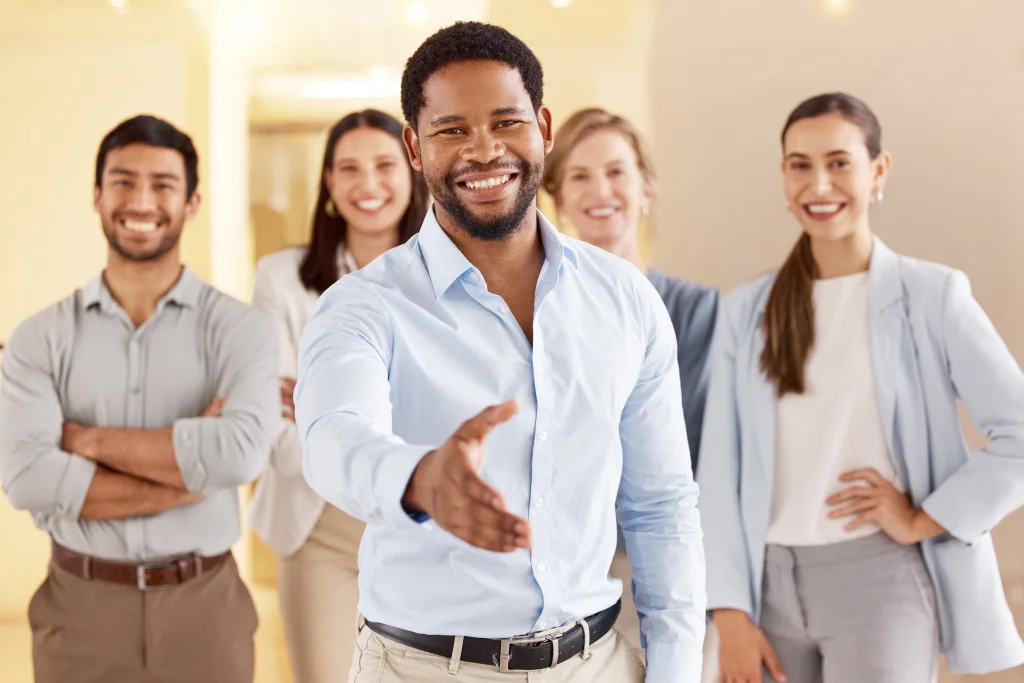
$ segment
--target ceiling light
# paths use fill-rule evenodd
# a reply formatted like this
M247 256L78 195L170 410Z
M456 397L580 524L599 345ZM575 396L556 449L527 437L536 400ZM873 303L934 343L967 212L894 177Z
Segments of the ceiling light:
M572 0L550 0L550 3L553 8L566 8L572 5Z
M418 1L410 4L406 11L406 20L412 23L421 23L426 18L427 10L425 2Z
M123 13L127 11L128 7L128 0L109 0L109 5L113 8L116 13Z
M846 10L848 5L848 0L826 0L828 6L832 11L837 12L842 12Z

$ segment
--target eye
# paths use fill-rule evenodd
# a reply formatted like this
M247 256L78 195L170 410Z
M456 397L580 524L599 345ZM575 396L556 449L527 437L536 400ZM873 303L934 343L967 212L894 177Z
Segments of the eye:
M810 168L810 165L806 162L799 161L795 161L790 164L790 168L794 170L805 170Z
M497 126L499 128L506 128L522 123L521 121L515 120L505 120L498 123Z
M355 165L349 164L345 164L337 168L339 172L344 172L349 173L354 172L358 169Z
M850 166L849 160L834 160L831 165L832 167L838 169L842 169L846 168Z
M569 180L577 181L586 179L586 175L580 172L576 172L569 175Z
M619 168L614 168L609 171L609 175L614 176L619 176L624 174L624 173L623 169Z
M159 183L155 186L157 190L164 191L171 190L173 186L167 183Z
M450 129L445 129L438 132L437 134L446 136L457 135L463 132L462 129L456 128L448 128Z

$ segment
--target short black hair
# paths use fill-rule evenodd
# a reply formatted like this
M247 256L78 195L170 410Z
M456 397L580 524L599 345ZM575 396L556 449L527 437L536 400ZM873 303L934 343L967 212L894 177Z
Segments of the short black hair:
M539 61L534 53L518 38L505 29L495 25L478 22L458 22L438 31L423 42L406 63L401 82L401 100L402 110L408 124L415 129L419 113L425 104L423 90L425 82L434 74L449 64L468 61L495 61L505 64L519 72L535 110L539 110L543 103L543 72Z
M187 197L191 197L198 186L198 156L190 137L165 120L149 115L139 115L122 122L105 135L100 144L96 160L95 175L95 183L97 188L101 187L106 158L110 151L130 145L139 143L176 150L183 155L185 165Z

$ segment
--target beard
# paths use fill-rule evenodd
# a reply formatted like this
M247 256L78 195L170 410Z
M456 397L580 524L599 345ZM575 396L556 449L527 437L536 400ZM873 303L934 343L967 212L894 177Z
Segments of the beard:
M162 239L156 246L143 251L125 244L118 240L117 227L126 217L130 220L140 220L137 216L129 217L120 212L116 212L102 219L103 232L110 248L125 260L138 263L144 263L158 260L176 247L179 243L184 223L183 217L173 222L167 214L163 213L145 218L144 221L152 221L158 226L168 226L164 231Z
M452 170L440 179L426 179L430 191L435 201L452 217L462 230L475 239L486 241L502 241L513 235L521 226L522 221L535 200L540 185L544 167L543 161L535 164L530 164L521 159L483 165L469 165ZM469 173L486 173L504 171L518 174L519 188L512 208L503 214L485 217L476 216L458 197L456 190L456 178Z

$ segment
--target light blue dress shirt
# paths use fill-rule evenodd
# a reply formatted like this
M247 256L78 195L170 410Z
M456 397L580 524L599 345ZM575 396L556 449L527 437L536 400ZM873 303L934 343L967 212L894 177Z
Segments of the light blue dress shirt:
M608 574L616 543L616 521L622 525L634 573L635 599L647 652L648 683L698 683L700 675L706 601L703 544L681 403L675 331L656 290L634 265L560 234L542 216L538 222L546 257L536 287L532 346L500 296L489 293L482 276L451 241L430 210L419 235L338 282L322 296L300 342L295 414L304 447L303 473L311 487L333 505L368 523L359 554L360 611L367 619L424 634L505 638L563 625L608 608L621 596L621 583ZM520 412L489 435L480 475L503 494L510 511L531 521L533 549L504 554L475 549L428 521L416 522L404 511L400 501L419 459L442 444L463 422L487 406L515 398Z

